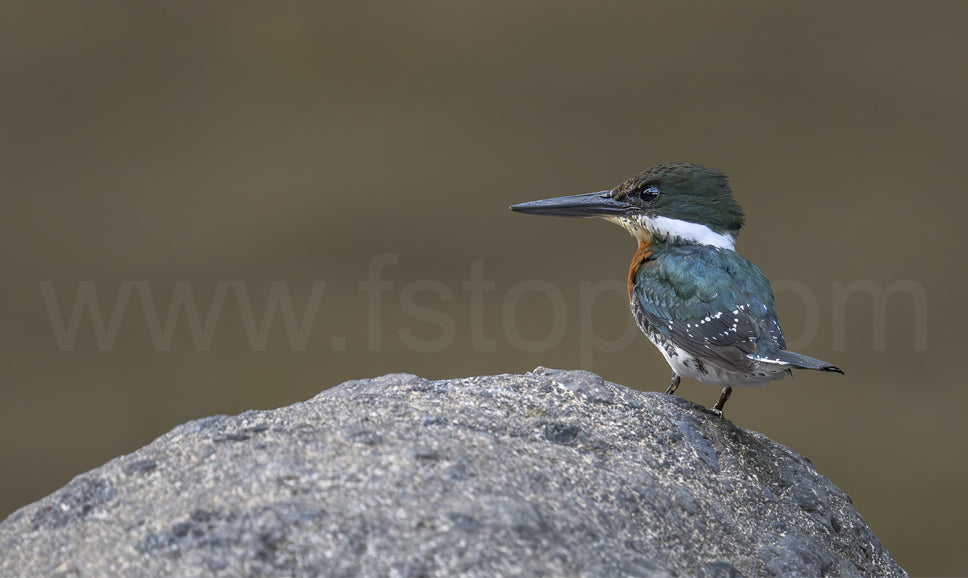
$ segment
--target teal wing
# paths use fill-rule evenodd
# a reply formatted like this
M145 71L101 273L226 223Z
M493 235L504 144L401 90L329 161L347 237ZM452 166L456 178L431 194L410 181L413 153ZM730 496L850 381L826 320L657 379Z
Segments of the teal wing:
M635 311L639 325L649 324L655 331L690 353L730 370L751 369L753 361L748 356L785 349L785 342L777 320L772 289L766 277L756 265L733 251L704 246L687 248L671 247L642 265L636 273L633 291L637 302Z

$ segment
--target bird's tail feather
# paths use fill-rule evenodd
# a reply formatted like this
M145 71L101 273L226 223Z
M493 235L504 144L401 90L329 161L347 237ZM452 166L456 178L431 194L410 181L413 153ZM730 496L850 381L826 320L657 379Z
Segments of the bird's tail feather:
M767 356L755 357L758 361L792 367L798 369L806 369L820 371L834 372L844 374L841 369L827 362L804 355L785 350L779 350Z

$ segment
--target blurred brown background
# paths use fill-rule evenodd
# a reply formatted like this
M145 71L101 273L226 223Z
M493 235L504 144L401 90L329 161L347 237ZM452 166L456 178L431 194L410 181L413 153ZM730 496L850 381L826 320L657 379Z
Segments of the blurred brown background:
M0 517L192 418L295 403L348 379L404 371L432 378L526 371L540 365L593 370L616 382L654 391L666 387L669 369L643 336L622 338L632 323L620 289L635 245L625 232L604 222L528 217L507 211L512 202L605 189L656 162L683 160L725 169L749 220L737 247L775 281L781 322L796 348L844 367L847 376L804 374L762 389L736 391L727 417L801 452L846 492L899 562L914 574L968 574L964 555L966 505L965 264L960 235L965 229L968 3L842 2L817 3L463 2L257 3L88 3L4 2L0 28L0 232L1 244ZM201 325L222 296L207 334L194 334L183 310L165 326L172 296L188 289ZM283 288L291 298L294 325L287 331L280 307L263 327L265 306ZM686 381L681 394L708 407L718 391ZM382 262L383 291L370 293L359 287ZM75 296L93 289L101 314L75 307ZM858 281L859 291L838 302L837 291ZM892 292L883 311L872 304L878 291Z

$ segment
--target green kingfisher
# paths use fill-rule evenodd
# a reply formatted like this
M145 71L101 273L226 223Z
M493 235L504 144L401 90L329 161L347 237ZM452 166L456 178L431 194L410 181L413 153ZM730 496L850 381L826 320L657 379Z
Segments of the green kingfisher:
M838 366L788 350L776 315L773 291L767 278L755 264L735 252L734 244L745 219L741 208L734 199L724 172L686 163L667 163L654 166L607 191L554 198L514 205L511 210L524 213L573 217L600 217L624 227L639 243L629 269L627 285L631 310L637 324L670 365L673 372L666 394L674 394L683 376L724 388L712 411L720 416L734 386L762 384L789 376L794 368L843 373Z

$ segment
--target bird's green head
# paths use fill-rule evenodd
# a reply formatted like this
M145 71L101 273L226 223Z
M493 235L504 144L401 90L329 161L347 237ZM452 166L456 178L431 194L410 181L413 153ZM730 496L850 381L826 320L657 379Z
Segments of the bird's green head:
M654 166L631 178L609 191L555 198L516 205L510 208L518 212L564 216L601 217L621 225L640 241L651 241L653 237L668 243L697 243L732 249L743 222L743 211L733 198L725 173L688 163L666 163Z

